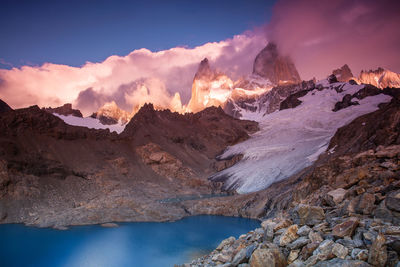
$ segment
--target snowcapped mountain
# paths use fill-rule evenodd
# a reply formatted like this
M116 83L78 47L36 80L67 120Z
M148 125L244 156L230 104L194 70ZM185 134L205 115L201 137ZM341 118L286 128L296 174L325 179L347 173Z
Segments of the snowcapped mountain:
M355 118L378 109L378 104L390 101L391 97L383 94L379 90L372 95L365 93L365 85L355 85L337 82L330 84L327 79L315 84L311 81L301 86L297 85L290 89L286 87L275 88L264 94L263 96L249 102L255 109L238 107L242 119L255 120L259 122L260 131L252 135L249 140L230 147L221 155L219 159L228 159L239 154L243 154L243 159L233 166L214 175L211 179L215 181L224 181L224 189L234 189L241 193L257 191L265 188L275 182L285 179L313 163L321 153L325 152L331 138L337 129L347 124ZM298 95L296 99L297 104L292 108L278 110L283 99L272 97L280 92L290 92ZM351 95L350 99L357 100L357 104L350 105L334 113L335 104L342 101L347 95ZM272 99L276 99L276 103L271 106ZM335 153L333 148L330 152Z

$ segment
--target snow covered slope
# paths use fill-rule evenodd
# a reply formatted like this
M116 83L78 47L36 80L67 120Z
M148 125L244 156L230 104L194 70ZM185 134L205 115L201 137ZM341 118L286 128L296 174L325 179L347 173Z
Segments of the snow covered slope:
M65 116L56 113L52 114L60 118L66 123L70 125L88 127L86 128L103 129L108 129L112 132L114 131L118 133L118 134L122 132L124 130L125 126L125 125L116 124L110 125L105 125L103 124L97 119L89 117L84 118L72 116L73 115Z
M278 181L287 178L304 168L312 164L327 148L330 140L338 128L347 124L357 117L376 110L379 103L390 101L391 97L381 94L358 100L359 104L345 108L336 112L332 111L336 102L341 101L346 94L353 94L362 89L365 85L351 85L347 83L339 83L329 84L326 80L316 85L322 90L315 89L298 99L303 102L295 108L278 111L265 115L261 113L248 110L244 111L241 118L259 121L260 131L255 134L248 140L228 148L220 158L227 158L240 153L244 155L243 159L233 166L214 175L211 179L219 179L228 177L224 188L235 189L240 193L246 193L261 190ZM342 90L334 90L340 86Z

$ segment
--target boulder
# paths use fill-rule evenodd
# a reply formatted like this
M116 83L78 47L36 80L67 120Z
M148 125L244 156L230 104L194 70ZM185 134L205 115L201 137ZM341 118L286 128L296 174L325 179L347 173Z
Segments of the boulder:
M235 266L239 265L240 264L245 262L246 260L246 254L247 248L242 248L234 257L232 261L232 265Z
M306 236L310 233L311 229L309 226L305 225L301 227L300 227L297 233L300 236Z
M380 233L374 241L371 246L369 252L368 259L368 263L369 263L374 266L378 266L382 267L385 266L387 259L387 250L385 245L386 239L384 235Z
M394 211L399 212L400 212L400 190L396 190L398 191L391 192L386 198L385 203L387 208Z
M343 237L347 236L351 237L353 234L359 223L359 219L357 218L349 218L349 219L345 221L342 223L336 225L332 230L332 234L337 237L343 238Z
M368 250L364 249L354 248L351 253L351 257L356 260L367 261L368 259Z
M365 193L361 195L355 208L355 211L360 214L370 215L373 211L375 208L375 204L374 206L375 200L375 195L370 193Z
M234 236L233 238L232 236L228 238L223 240L218 246L218 247L215 249L219 251L221 250L226 246L232 245L235 241L236 240Z
M288 248L292 250L296 249L301 248L311 242L307 237L301 236L303 237L300 237L295 240L291 243L287 245Z
M297 231L298 231L298 227L296 224L287 228L285 232L281 235L279 242L280 247L281 246L285 246L290 243L294 240L298 238Z
M336 257L343 259L345 259L348 254L348 249L344 246L340 244L336 243L335 243L333 247L332 252Z
M293 210L292 215L292 217L294 222L300 225L314 225L320 223L325 219L325 215L324 211L321 207L302 204L300 204Z
M312 243L318 243L318 244L322 242L323 240L323 239L319 233L312 231L311 231L308 236Z
M283 267L287 266L287 263L285 257L282 253L278 248L273 248L263 249L259 248L254 251L250 259L249 263L251 267Z
M212 258L213 261L218 261L223 263L230 262L232 258L230 257L232 256L228 255L225 254L220 253L215 255Z
M324 240L324 241L320 243L318 247L313 253L313 255L317 256L319 260L325 260L330 259L334 257L333 250L333 248L335 244L333 241L329 240Z
M313 266L315 267L367 267L371 266L367 263L363 261L353 260L342 259L338 258L336 258L326 261L318 262L318 263Z
M319 245L319 243L310 243L308 244L301 249L300 255L301 259L306 260L309 258L318 247Z
M337 188L337 189L330 191L327 193L327 197L332 206L340 204L343 200L347 192L348 191L342 188ZM335 205L332 205L333 204Z
M295 250L291 250L288 256L288 260L287 258L288 264L290 264L296 260L298 258L300 250L296 249Z
M293 222L292 221L288 219L285 219L283 220L277 224L275 226L273 230L275 231L273 232L275 232L281 229L286 228L293 224Z

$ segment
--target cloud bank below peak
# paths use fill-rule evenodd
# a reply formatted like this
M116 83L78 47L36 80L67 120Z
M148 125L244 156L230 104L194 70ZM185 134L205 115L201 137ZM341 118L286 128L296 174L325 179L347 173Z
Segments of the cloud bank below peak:
M87 116L105 103L113 100L120 106L128 111L132 111L132 108L145 102L151 102L157 106L168 108L171 103L176 101L175 92L179 93L184 104L189 100L193 78L199 63L203 58L207 57L213 66L234 78L251 73L254 57L267 43L265 35L254 32L248 32L223 41L207 43L194 48L177 47L162 51L155 52L145 49L136 50L125 56L111 56L102 62L98 63L89 62L80 67L73 67L65 65L46 63L41 66L25 66L8 70L0 68L0 98L4 100L14 108L18 108L36 104L40 106L58 106L70 101Z

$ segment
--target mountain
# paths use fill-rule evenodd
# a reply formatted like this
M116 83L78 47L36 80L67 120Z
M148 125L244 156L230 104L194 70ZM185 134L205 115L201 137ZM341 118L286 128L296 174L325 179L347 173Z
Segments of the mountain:
M90 116L93 118L97 118L102 124L106 125L119 124L124 125L129 122L133 115L129 113L124 110L120 109L115 102L116 101L112 101L107 103L106 103L101 107L99 108L97 112L94 113Z
M209 62L207 58L202 60L194 77L192 88L192 93L191 98L187 106L187 111L192 112L197 112L207 107L214 106L220 106L224 104L230 93L233 83L225 74L216 71L211 69Z
M46 111L50 113L56 113L60 115L68 116L71 115L73 116L82 118L83 117L81 112L77 109L72 109L72 104L68 103L62 106L54 108L49 107L47 108L42 108Z
M217 162L214 158L229 146L249 138L249 134L257 130L257 123L235 119L225 114L220 108L210 107L198 113L183 115L166 110L157 112L152 105L144 105L126 126L122 134L111 133L107 130L99 130L69 125L59 118L35 106L3 113L0 117L0 216L2 223L24 223L40 226L54 226L95 223L113 221L161 221L181 218L188 215L186 208L169 200L184 196L199 197L220 193L219 188L206 179L222 164L229 166L229 160Z
M275 43L269 42L265 48L261 50L259 54L256 56L253 67L253 74L255 74L270 80L273 84L278 85L288 83L297 83L301 82L300 77L294 64L291 59L287 56L282 56L279 52Z
M267 92L273 87L288 85L299 84L301 80L294 64L289 57L281 56L278 52L276 45L270 42L256 57L254 61L252 74L241 78L234 82L226 75L211 68L207 58L203 59L200 63L192 84L192 93L191 98L185 110L189 112L196 112L210 106L220 106L226 110L230 115L240 116L236 106L240 106L244 99L255 99L259 96ZM286 87L280 87L279 94L286 98L286 93L282 93ZM290 89L287 94L290 95Z
M339 82L347 82L354 77L348 65L346 64L341 67L341 68L333 70L332 74L334 74Z
M375 86L381 89L388 87L395 88L399 88L400 86L400 74L395 73L389 70L388 70L381 68L376 69L378 70L361 71L361 72L357 80L358 83L366 84L370 84Z

